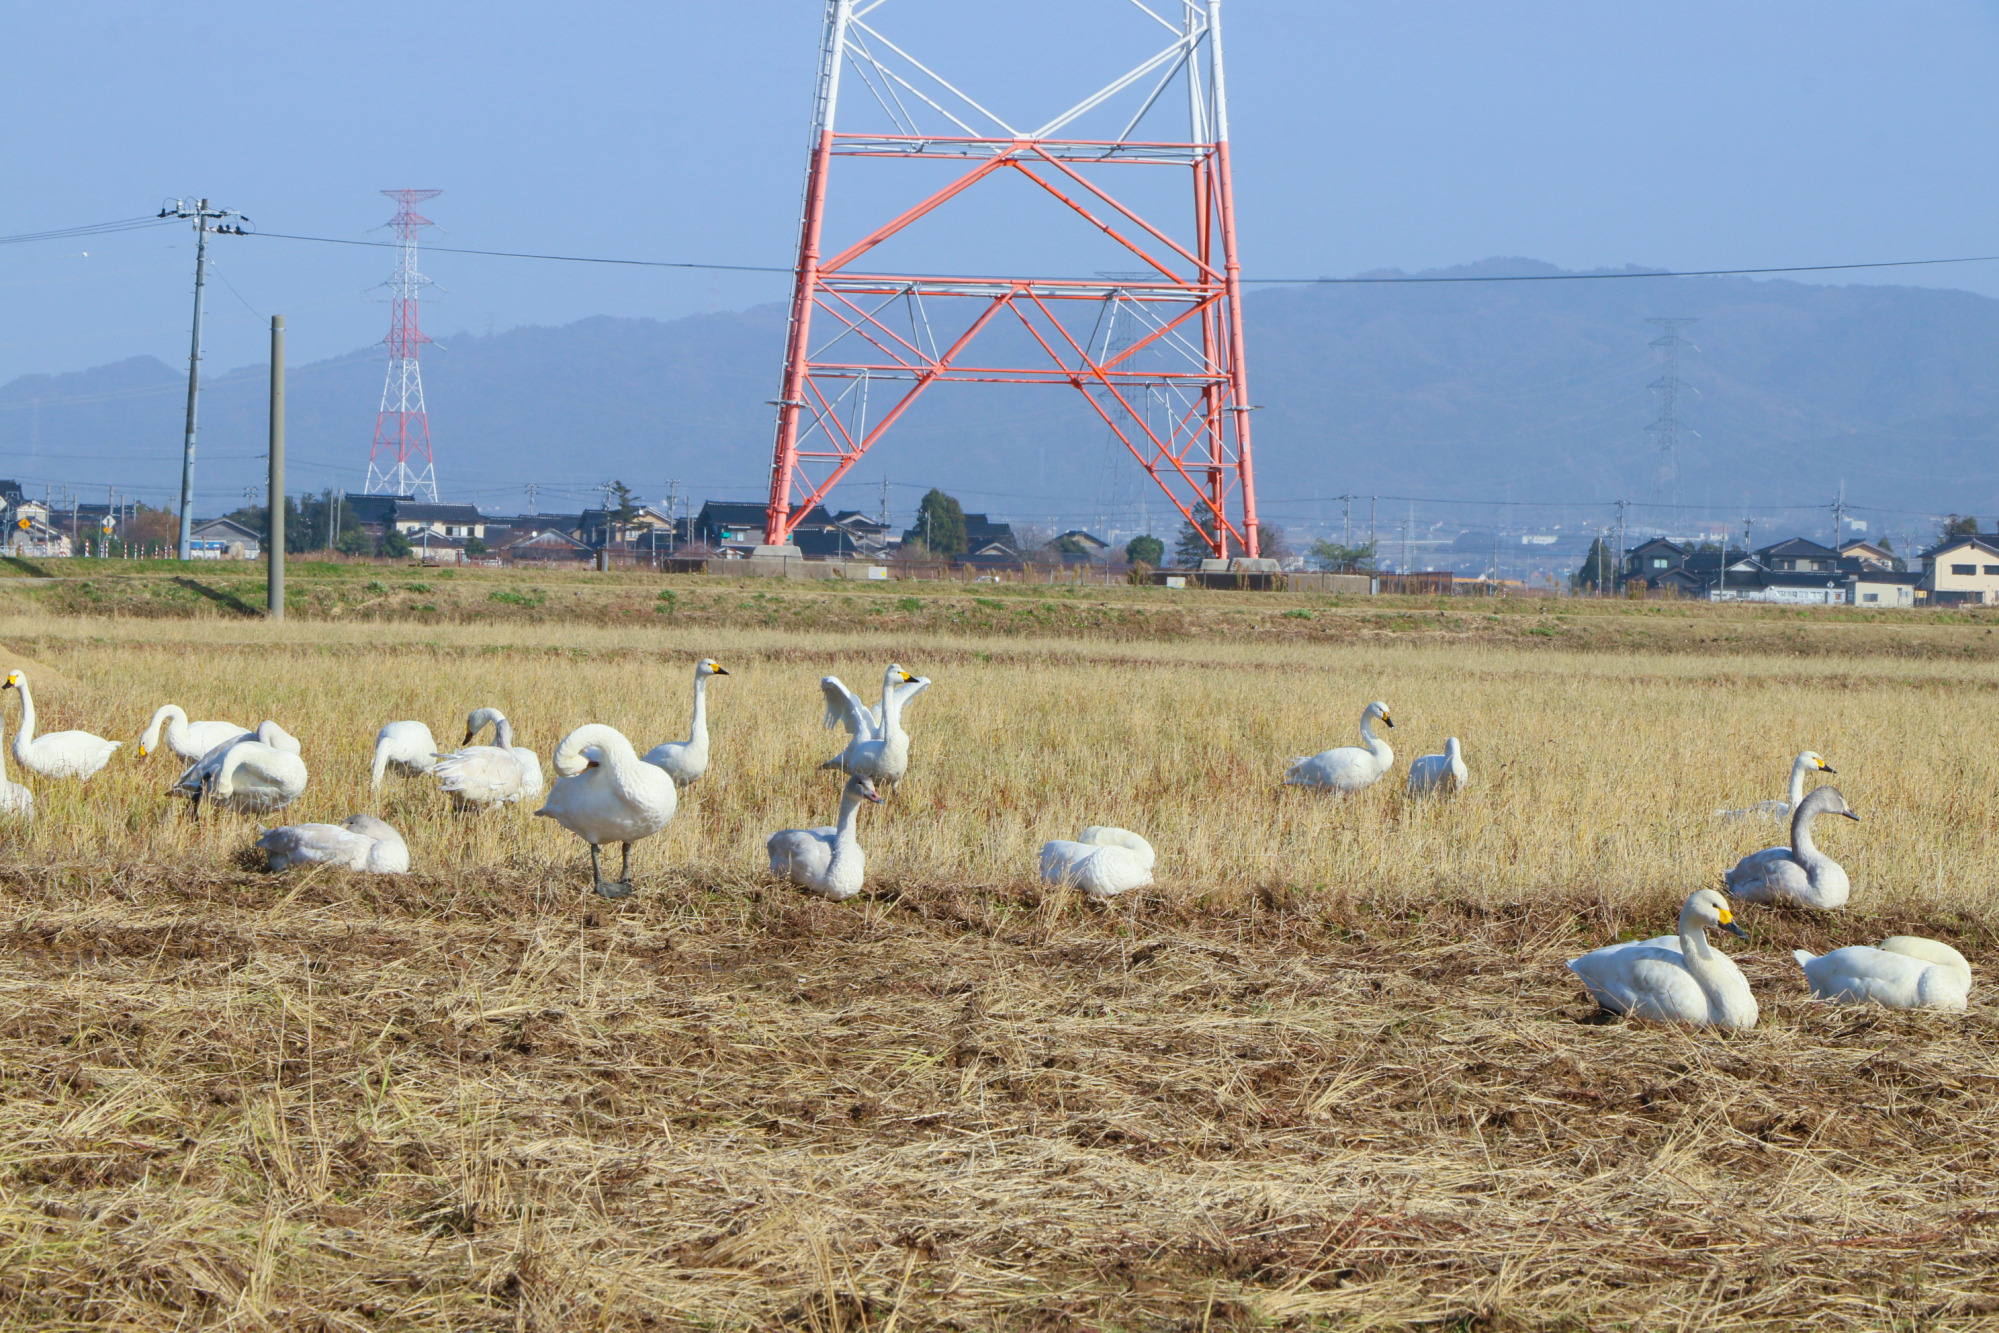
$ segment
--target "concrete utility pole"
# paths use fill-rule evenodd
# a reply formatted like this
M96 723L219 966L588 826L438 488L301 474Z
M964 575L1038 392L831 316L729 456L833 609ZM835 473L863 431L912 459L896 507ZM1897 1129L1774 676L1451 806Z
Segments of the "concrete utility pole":
M189 376L186 410L177 558L189 560L191 552L192 499L197 419L198 381L205 283L206 241L211 231L242 235L242 229L211 225L229 217L243 216L230 210L212 208L206 198L191 206L185 200L177 200L161 210L159 217L192 218L195 222L197 249Z
M1615 502L1618 514L1616 561L1614 579L1623 575L1626 550L1626 513L1628 502L1623 499Z
M275 622L283 620L286 528L285 451L285 321L281 314L271 318L271 338L269 406L267 564L267 601L269 618Z

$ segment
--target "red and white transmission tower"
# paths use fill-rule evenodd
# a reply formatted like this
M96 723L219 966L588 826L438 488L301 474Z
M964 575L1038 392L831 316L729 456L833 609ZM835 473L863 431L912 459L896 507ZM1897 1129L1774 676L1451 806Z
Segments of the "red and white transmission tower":
M408 496L438 502L433 460L418 360L419 346L431 340L421 333L418 320L419 292L430 283L417 269L418 231L435 224L415 211L415 205L441 194L440 190L382 190L401 207L391 222L401 243L397 267L388 284L392 293L392 325L386 338L390 356L363 493Z
M1003 120L878 26L879 0L827 0L787 352L777 413L766 542L777 546L932 384L941 382L1068 385L1079 391L1184 516L1206 535L1217 559L1258 549L1219 0L1129 0L1147 38L1126 72L1042 123L1026 129ZM964 197L1024 178L1084 235L1110 240L1124 270L1089 279L1027 276L942 276L866 269L860 264L876 247L950 204L959 230L1008 226L1007 215L981 212ZM951 180L891 217L861 220L855 237L827 255L823 240L835 158L958 163ZM1150 221L1107 187L1107 177L1141 167L1171 167L1191 174L1190 210L1174 224ZM1010 325L1031 354L988 361L974 351L980 336ZM1183 96L1186 133L1151 130ZM867 390L878 381L888 386L890 404L870 421ZM842 76L849 71L860 85L858 114L840 103ZM842 202L863 208L889 194L869 188ZM884 129L842 129L859 117ZM1020 54L1020 32L1013 32L1005 49Z

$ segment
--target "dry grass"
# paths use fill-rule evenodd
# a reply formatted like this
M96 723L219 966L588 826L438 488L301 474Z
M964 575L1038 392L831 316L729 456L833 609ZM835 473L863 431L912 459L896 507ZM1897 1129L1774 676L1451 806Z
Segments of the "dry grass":
M304 738L314 783L286 818L333 818L367 808L366 749L381 720L422 716L440 735L472 705L498 703L544 753L568 726L606 720L645 744L684 732L691 659L714 652L736 672L711 691L717 768L637 860L641 894L612 907L585 896L580 843L517 812L468 826L419 784L396 784L380 811L407 832L420 873L402 881L317 872L275 880L244 869L249 821L191 822L161 794L172 772L127 750L97 782L40 790L44 817L1 855L0 1321L16 1327L473 1328L970 1328L1999 1326L1991 1192L1999 1117L1999 1036L1985 988L1964 1019L1827 1009L1806 1002L1787 953L1917 928L1959 944L1985 981L1995 961L1991 669L1962 655L1587 655L1472 645L1004 639L949 629L907 634L395 624L295 626L285 642L257 624L18 618L0 634L67 682L39 699L46 721L128 737L169 697L201 716L276 717ZM1732 1038L1596 1021L1559 960L1596 941L1664 928L1679 898L1768 834L1716 826L1711 808L1777 793L1791 752L1823 750L1864 822L1826 835L1857 884L1852 911L1828 921L1762 911L1740 958L1765 1009L1761 1028ZM759 876L761 837L830 810L815 678L828 668L868 690L891 654L938 681L911 713L918 757L901 792L862 820L876 896L840 906L803 901ZM1287 757L1348 740L1362 703L1389 701L1403 759L1461 735L1476 785L1452 801L1412 807L1386 786L1343 804L1275 788ZM1098 913L1031 882L1038 841L1099 820L1140 827L1161 847L1161 888Z

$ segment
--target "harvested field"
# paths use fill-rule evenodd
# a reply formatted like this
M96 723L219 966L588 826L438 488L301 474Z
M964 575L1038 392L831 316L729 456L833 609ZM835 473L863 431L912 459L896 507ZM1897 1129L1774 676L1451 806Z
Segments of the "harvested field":
M126 751L89 786L38 785L44 818L0 853L0 1324L26 1328L1766 1328L1999 1327L1999 1030L1994 1021L1994 700L1981 623L1927 626L1944 644L1933 657L1873 646L1862 623L1847 654L1609 653L1387 637L1376 643L771 629L756 613L690 630L551 623L308 625L15 616L0 639L50 675L44 722L127 737L169 696L198 716L277 717L303 737L314 783L286 819L333 818L368 806L365 749L381 720L450 717L498 701L544 754L569 725L602 719L649 743L684 731L690 662L712 652L736 671L711 692L717 768L636 861L641 892L615 905L588 896L580 843L515 811L470 828L418 783L389 789L381 811L409 835L416 875L257 874L246 819L192 822L160 793L173 774ZM1756 909L1737 958L1764 1008L1756 1031L1727 1036L1600 1020L1560 961L1593 944L1665 930L1682 896L1774 830L1716 825L1713 806L1777 794L1791 752L1823 750L1864 822L1825 837L1856 882L1853 909L1829 918ZM891 655L938 680L911 711L917 754L905 789L862 821L874 893L840 905L804 900L760 874L761 835L831 812L815 678L829 668L866 693ZM1980 978L1962 1018L1811 1004L1789 955L1909 930L1953 942ZM1097 819L1139 827L1161 847L1160 887L1097 910L1033 882L1033 847ZM1390 701L1399 763L1389 783L1343 803L1274 788L1290 755L1349 741L1361 703ZM1463 736L1475 785L1446 803L1407 804L1395 780L1448 732Z

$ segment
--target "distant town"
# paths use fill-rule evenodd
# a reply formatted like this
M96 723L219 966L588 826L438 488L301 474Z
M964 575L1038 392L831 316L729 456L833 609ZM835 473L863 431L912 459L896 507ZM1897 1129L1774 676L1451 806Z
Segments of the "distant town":
M833 566L863 565L897 573L993 580L1089 571L1182 586L1188 580L1236 585L1244 563L1337 590L1519 596L1603 596L1894 608L1999 603L1999 533L1980 534L1973 518L1952 516L1920 550L1898 551L1891 538L1854 535L1829 544L1798 534L1754 546L1716 530L1677 536L1566 528L1508 531L1404 525L1391 541L1347 533L1293 544L1276 528L1261 529L1264 562L1216 561L1191 523L1163 536L1075 528L1057 532L968 511L942 490L931 490L906 528L880 513L814 507L799 523L785 552L792 577L833 574ZM645 566L689 572L766 572L765 503L745 500L645 502L620 483L611 483L601 506L570 513L488 514L471 504L431 503L404 496L331 492L286 498L286 553L425 564ZM31 496L15 481L0 480L7 553L16 557L161 558L174 554L179 528L174 512L113 498L98 503ZM190 552L195 559L262 560L269 520L264 506L248 506L192 524Z

